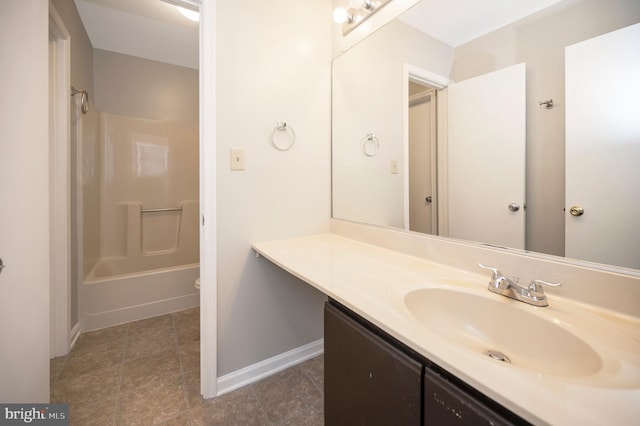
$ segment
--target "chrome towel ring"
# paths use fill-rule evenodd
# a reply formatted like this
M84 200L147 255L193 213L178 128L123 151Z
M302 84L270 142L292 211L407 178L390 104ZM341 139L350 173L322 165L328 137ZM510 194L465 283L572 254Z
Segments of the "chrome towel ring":
M272 131L270 136L270 140L273 147L281 151L285 151L290 149L294 145L295 141L295 133L292 127L288 126L286 122L278 122L275 127ZM279 137L275 136L280 133L283 133L290 137L287 138ZM276 139L285 139L285 142L281 141L277 142ZM288 144L286 139L289 139Z
M77 94L81 94L81 111L83 115L87 113L88 111L88 103L89 101L88 96L88 92L85 90L79 90L75 89L72 85L71 90L71 96L73 96Z
M361 143L361 149L362 153L369 157L374 156L378 153L380 143L377 137L372 133L368 133L362 138Z

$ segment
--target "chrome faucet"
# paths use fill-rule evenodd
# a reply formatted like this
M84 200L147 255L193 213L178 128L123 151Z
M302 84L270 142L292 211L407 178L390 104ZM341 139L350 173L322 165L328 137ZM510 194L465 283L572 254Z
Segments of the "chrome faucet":
M497 268L490 267L479 263L479 267L492 271L492 276L488 286L489 291L520 301L536 306L541 307L548 306L547 298L542 288L542 285L557 287L562 283L553 283L541 280L532 280L527 288L518 284L518 278L511 279L503 275Z

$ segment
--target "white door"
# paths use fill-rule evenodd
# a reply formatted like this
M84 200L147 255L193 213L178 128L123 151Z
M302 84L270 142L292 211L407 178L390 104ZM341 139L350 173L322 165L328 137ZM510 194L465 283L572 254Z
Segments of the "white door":
M2 134L0 141L0 256L6 266L0 274L0 402L49 402L49 178L48 83L48 3L37 0L0 1L0 60L3 64L0 81L0 127Z
M414 103L410 104L408 121L409 125L409 229L418 232L433 234L436 208L435 203L436 192L434 179L435 171L435 159L432 154L434 142L432 135L434 123L432 119L434 112L435 104L432 100L432 93L427 96L421 98Z
M566 101L566 186L565 255L569 257L626 267L640 269L640 23L567 47L565 51ZM584 214L577 216L571 215L571 207L582 207Z
M448 189L449 237L484 242L502 246L525 249L525 209L526 90L525 64L519 64L448 86Z

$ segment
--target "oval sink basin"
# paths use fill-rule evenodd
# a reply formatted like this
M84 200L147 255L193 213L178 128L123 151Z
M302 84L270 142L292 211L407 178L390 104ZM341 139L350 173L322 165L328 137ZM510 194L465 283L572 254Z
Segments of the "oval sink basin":
M501 362L504 355L512 365L545 374L577 377L595 374L602 369L602 359L591 346L575 335L553 322L513 305L521 302L506 300L497 300L474 293L448 288L419 288L406 294L404 302L409 311L421 322L443 338L473 351L487 355ZM524 306L530 309L536 308Z
M534 374L538 377L553 378L597 387L640 388L640 342L619 329L607 320L570 301L553 300L548 307L536 307L490 292L486 287L486 282L471 277L417 276L406 278L386 288L393 307L409 321L406 326L411 330L412 340L445 363L453 355L461 363L461 357L470 357L468 363L493 363L518 370L523 374Z

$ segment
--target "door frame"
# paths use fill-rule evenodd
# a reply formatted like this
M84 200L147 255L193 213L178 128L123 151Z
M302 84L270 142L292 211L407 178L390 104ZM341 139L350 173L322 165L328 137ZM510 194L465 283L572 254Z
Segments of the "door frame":
M200 13L199 48L199 101L200 153L199 157L200 167L200 213L201 217L200 228L200 340L201 394L205 399L217 396L218 385L217 368L217 264L216 163L216 0L190 0L186 3L198 6Z
M49 90L50 99L49 126L50 168L49 172L50 186L50 351L50 357L64 356L69 352L71 317L70 297L71 293L70 270L70 160L70 34L54 6L50 2L49 7L50 66L49 70L51 86Z
M216 162L216 12L217 0L158 0L199 11L200 15L199 28L199 168L200 172L199 183L200 211L200 363L201 395L206 399L218 396L217 358L217 267Z
M410 226L409 209L409 106L410 99L408 89L409 81L417 82L424 85L428 85L439 91L446 88L453 81L448 78L404 62L403 67L403 173L403 224L405 230L409 230ZM436 113L436 119L433 123L433 129L439 128L440 114ZM440 136L438 135L433 140L432 148L434 148L440 144ZM440 207L434 210L434 217L440 217ZM438 96L436 96L436 102L432 103L438 112L440 107L437 103ZM432 161L437 161L436 152L432 152ZM439 235L436 228L433 228L434 235Z

